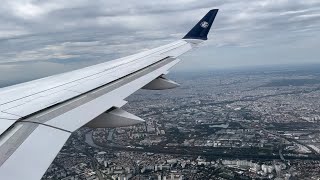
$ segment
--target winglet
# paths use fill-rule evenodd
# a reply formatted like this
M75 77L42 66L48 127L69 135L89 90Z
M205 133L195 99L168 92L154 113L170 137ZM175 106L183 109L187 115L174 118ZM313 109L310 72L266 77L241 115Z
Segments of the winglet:
M197 39L206 40L208 39L207 36L213 23L218 12L218 9L212 9L187 33L183 38L184 39Z

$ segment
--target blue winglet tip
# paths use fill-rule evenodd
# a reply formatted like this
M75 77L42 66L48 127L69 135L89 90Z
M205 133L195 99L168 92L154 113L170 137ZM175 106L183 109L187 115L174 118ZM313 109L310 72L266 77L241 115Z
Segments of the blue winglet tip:
M217 14L219 10L220 9L212 9L187 33L183 38L184 39L197 39L206 40L208 39L207 36L215 19Z

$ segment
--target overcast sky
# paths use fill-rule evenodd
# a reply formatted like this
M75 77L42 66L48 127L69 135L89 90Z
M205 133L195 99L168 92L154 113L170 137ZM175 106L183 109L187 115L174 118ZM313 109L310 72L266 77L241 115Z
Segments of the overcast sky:
M0 8L0 83L4 83L9 80L18 82L34 78L70 70L128 55L171 42L184 36L207 11L213 8L219 8L220 10L209 36L209 41L200 48L183 56L184 61L175 68L176 71L208 69L216 69L262 65L309 63L320 63L319 57L320 37L320 0L203 0L199 1L193 0L139 0L124 0L118 1L96 0L2 0Z

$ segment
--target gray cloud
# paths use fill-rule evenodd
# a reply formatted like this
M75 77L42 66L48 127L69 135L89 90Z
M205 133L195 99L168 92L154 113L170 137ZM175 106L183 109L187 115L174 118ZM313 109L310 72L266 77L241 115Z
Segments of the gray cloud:
M319 47L320 13L320 2L316 0L297 0L293 1L285 0L258 0L254 1L244 0L239 1L231 0L218 1L206 0L189 0L141 1L132 0L114 1L92 0L3 0L0 9L0 63L6 63L1 67L3 71L15 62L46 62L58 64L73 64L75 68L79 68L76 63L88 65L97 63L138 52L147 48L155 47L180 38L211 8L219 8L220 11L210 36L212 40L207 43L203 49L198 51L193 55L186 55L185 58L190 60L184 63L181 67L185 68L192 67L193 56L201 57L206 65L211 63L214 67L220 67L276 63L295 63L302 60L285 54L294 54L309 59L304 61L317 62L317 47ZM243 54L242 61L238 60L239 54ZM217 60L212 64L212 57ZM59 71L49 71L53 74ZM225 55L226 51L232 55Z

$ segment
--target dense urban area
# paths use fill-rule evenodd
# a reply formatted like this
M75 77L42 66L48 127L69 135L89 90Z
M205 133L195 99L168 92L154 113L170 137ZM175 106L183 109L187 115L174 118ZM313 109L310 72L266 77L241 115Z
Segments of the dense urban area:
M194 73L174 73L168 76L182 85L177 89L161 91L150 91L142 90L127 98L128 104L122 108L140 117L147 121L142 124L130 127L109 129L98 129L82 128L73 134L47 171L43 179L83 180L94 180L98 179L137 180L151 179L160 180L209 179L218 179L222 180L237 179L320 179L320 66L300 67L262 68Z

